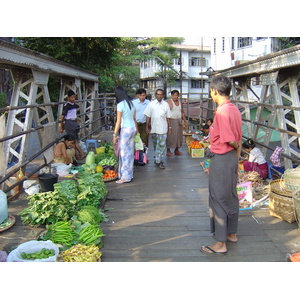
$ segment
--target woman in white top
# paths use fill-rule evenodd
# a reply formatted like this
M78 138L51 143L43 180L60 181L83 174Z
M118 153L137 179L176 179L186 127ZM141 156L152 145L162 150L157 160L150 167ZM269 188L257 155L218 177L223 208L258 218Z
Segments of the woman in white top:
M260 176L263 179L267 178L268 174L268 166L264 156L260 149L256 147L255 142L251 139L247 139L242 145L244 149L249 155L248 160L243 162L244 170L246 172L252 171L256 171Z
M182 145L183 141L182 119L185 123L185 127L187 127L187 123L183 109L183 108L179 99L179 93L176 89L171 92L171 99L167 100L168 103L170 107L171 113L170 124L172 128L172 131L168 132L167 141L166 140L167 150L167 155L170 156L178 155L182 155L182 154L179 150L179 149ZM174 155L170 150L170 148L175 148Z

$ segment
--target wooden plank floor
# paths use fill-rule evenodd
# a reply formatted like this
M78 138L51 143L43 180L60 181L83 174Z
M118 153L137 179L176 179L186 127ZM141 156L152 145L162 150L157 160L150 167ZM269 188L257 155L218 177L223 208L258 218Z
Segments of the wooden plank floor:
M297 223L290 224L277 218L270 216L268 207L242 211L239 218L238 243L228 243L228 254L224 256L209 256L200 252L200 245L208 245L215 242L209 231L208 202L208 177L199 165L200 159L192 159L187 153L186 147L182 148L183 156L167 157L165 170L158 169L154 164L152 146L150 145L148 157L150 161L148 165L135 168L134 178L131 183L119 185L114 182L106 183L109 193L105 207L113 209L108 211L109 221L100 224L105 234L102 261L107 262L237 262L277 262L286 261L286 253L300 252L300 234ZM16 223L12 228L0 233L0 249L9 252L22 243L36 238L44 229L43 227L24 226L16 214L27 206L26 194L22 194L18 199L8 203L8 212L16 217Z
M166 157L166 170L161 170L154 165L153 152L150 144L148 157L150 162L147 166L135 168L134 178L131 183L118 185L114 182L107 183L109 194L105 207L113 209L108 211L109 221L101 225L105 234L102 262L222 262L275 262L286 261L287 252L300 252L300 232L296 223L290 224L277 218L270 216L268 207L255 208L248 211L241 211L239 218L238 243L228 243L228 254L224 256L211 256L200 253L200 245L208 245L215 242L209 231L208 200L208 177L199 165L200 159L191 158L188 154L186 147L182 148L183 156Z

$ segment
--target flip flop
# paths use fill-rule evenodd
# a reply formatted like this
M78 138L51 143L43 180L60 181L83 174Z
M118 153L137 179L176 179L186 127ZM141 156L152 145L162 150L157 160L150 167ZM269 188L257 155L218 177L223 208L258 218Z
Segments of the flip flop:
M212 255L216 254L221 255L225 255L227 254L227 250L226 252L218 252L214 250L208 246L202 246L200 249L201 252L207 254L211 254L209 255L214 254ZM212 252L208 252L204 250L205 248L211 251Z
M130 180L124 180L120 179L122 180L117 180L116 183L119 184L128 183L132 181Z

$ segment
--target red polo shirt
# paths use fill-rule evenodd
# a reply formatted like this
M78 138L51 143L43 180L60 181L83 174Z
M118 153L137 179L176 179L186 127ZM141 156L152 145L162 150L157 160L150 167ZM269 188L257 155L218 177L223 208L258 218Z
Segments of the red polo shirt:
M235 141L240 142L242 137L242 123L241 114L237 107L228 100L222 105L217 107L213 122L213 124L210 128L210 141L211 145L210 152L218 154L224 154L230 151L234 148L229 145L228 142Z

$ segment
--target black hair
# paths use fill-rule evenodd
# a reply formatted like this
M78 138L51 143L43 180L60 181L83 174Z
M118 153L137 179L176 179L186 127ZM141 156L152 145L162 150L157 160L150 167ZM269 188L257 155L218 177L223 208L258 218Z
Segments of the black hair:
M171 95L176 94L174 93L178 93L178 96L180 94L178 90L173 90L172 92L171 90Z
M244 142L243 142L242 146L247 149L251 149L249 148L253 149L256 145L254 141L250 138L248 139Z
M210 126L206 124L201 128L204 129L210 129Z
M76 94L71 90L69 90L67 94L69 98L70 97L74 95Z
M137 95L140 94L138 95L145 93L146 95L146 90L143 88L141 88L136 91L136 95Z
M210 118L206 119L206 125L209 120L212 124L213 122L213 118Z
M134 106L133 105L131 101L131 99L126 92L126 90L122 87L120 86L116 88L115 91L116 100L117 104L124 100L126 101L130 109Z
M210 89L214 89L218 91L218 93L222 96L230 96L231 86L231 82L229 78L224 76L215 76L217 77L213 77L210 83Z
M165 96L165 91L164 90L159 88L160 89L157 89L155 93L156 95L158 91L161 91Z
M74 141L74 138L70 135L66 135L64 138L65 141Z

